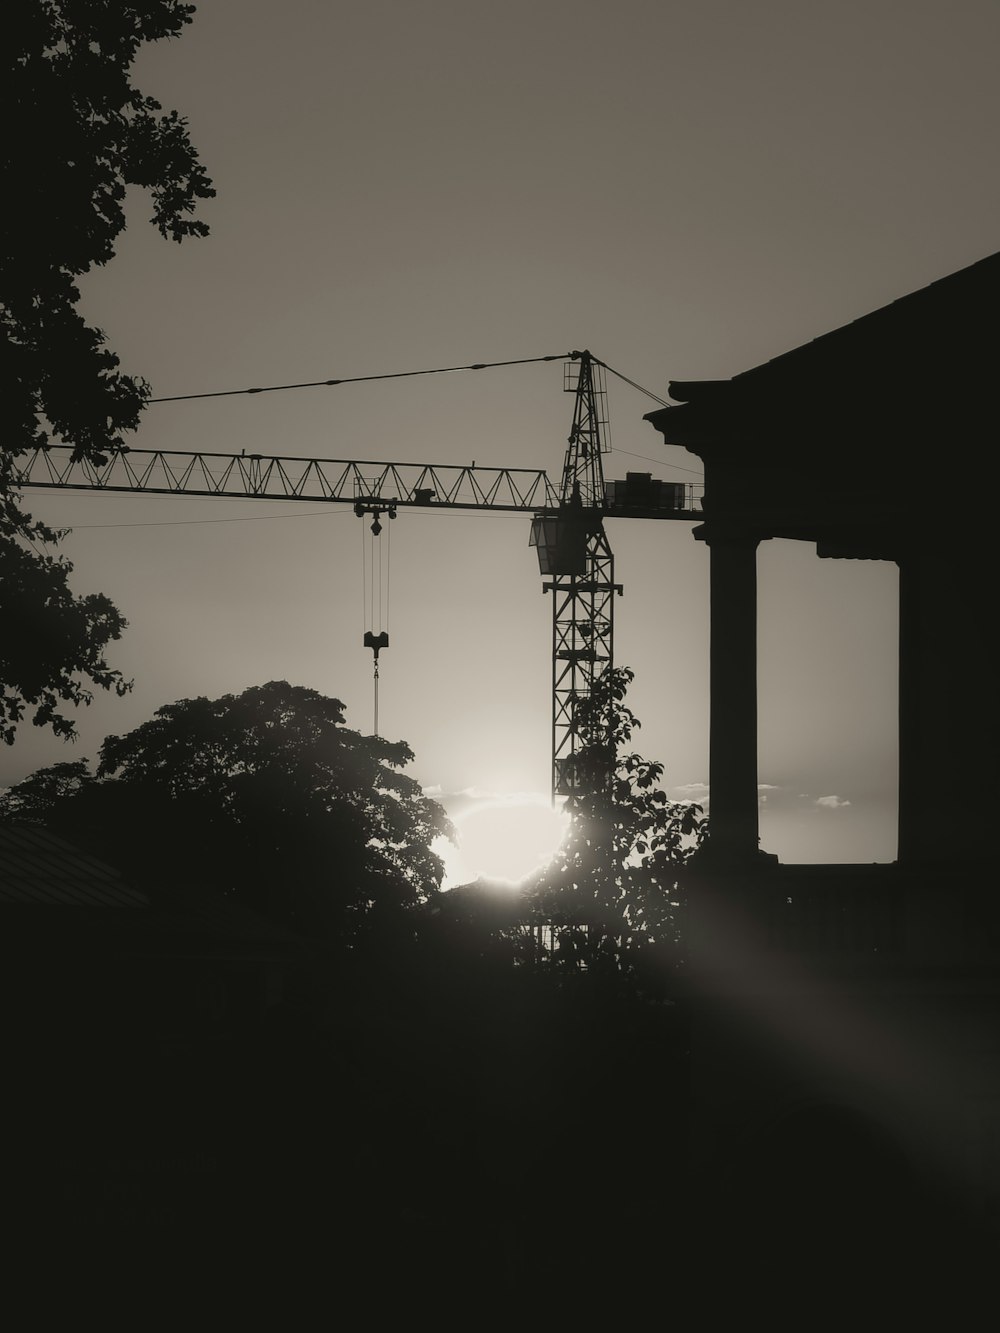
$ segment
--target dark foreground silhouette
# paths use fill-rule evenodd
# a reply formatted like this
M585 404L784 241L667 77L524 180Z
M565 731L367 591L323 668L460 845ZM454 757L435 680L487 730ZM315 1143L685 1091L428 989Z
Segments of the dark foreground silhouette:
M266 966L285 968L286 998L260 1012L254 992L262 970L232 949L228 1004L204 978L220 972L187 960L148 957L142 966L95 966L95 954L6 969L7 1010L22 1016L7 1032L4 1214L14 1271L77 1269L108 1298L134 1281L146 1291L251 1306L276 1292L293 1305L321 1296L336 1314L376 1301L379 1308L435 1308L458 1297L537 1310L552 1301L565 1314L608 1304L636 1320L653 1290L677 1308L813 1315L844 1301L885 1302L898 1311L942 1297L965 1300L984 1265L976 1234L916 1191L893 1147L868 1126L831 1112L808 1116L746 1146L713 1181L691 1182L687 1149L688 1034L684 1006L647 1003L589 983L553 986L550 978L495 968L449 947L428 946L325 973L271 955Z

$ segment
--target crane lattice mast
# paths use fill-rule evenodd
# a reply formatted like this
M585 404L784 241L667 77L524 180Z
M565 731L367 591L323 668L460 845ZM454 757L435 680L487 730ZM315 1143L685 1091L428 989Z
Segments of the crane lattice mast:
M623 590L614 580L614 556L604 528L604 516L607 508L602 457L608 446L603 367L586 351L577 354L565 367L564 389L575 394L574 416L564 462L557 514L536 516L531 541L537 547L542 574L552 576L542 590L553 595L552 716L552 794L572 797L610 782L611 763L603 762L597 771L582 766L581 752L586 746L592 759L596 737L582 734L579 705L590 696L598 679L614 665L614 600Z

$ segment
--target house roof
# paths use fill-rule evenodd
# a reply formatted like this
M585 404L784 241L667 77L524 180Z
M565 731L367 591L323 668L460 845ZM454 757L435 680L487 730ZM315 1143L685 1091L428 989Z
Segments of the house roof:
M817 541L820 554L869 559L896 559L907 544L919 539L929 515L951 507L980 544L991 539L996 469L996 318L1000 305L1000 252L983 259L728 380L672 382L668 390L678 402L645 415L667 443L685 447L706 462L705 520L750 525L756 534ZM963 474L946 486L933 473L960 467Z
M740 396L783 389L795 380L810 384L818 378L837 376L837 391L849 393L865 387L891 388L894 380L904 377L911 391L916 380L922 393L969 391L979 373L995 362L995 329L1000 300L1000 256L999 252L978 261L725 381L671 381L669 395L679 402L695 404L716 401L733 392ZM654 420L659 413L653 411L645 419Z
M959 505L966 531L992 532L993 474L997 466L995 444L996 311L1000 310L1000 252L983 259L728 380L671 382L669 392L678 402L645 415L667 443L683 446L706 461L705 513L708 524L733 523L756 535L816 541L820 555L869 559L894 559L921 534L929 514L946 506L946 488L936 479L929 491L927 471L956 459L973 482L961 486Z
M3 944L9 947L44 945L47 950L86 945L134 955L209 956L279 959L301 952L307 943L295 933L277 925L246 906L185 891L182 885L164 902L155 901L128 882L117 870L40 826L0 823L0 909L4 914Z
M149 898L141 891L128 884L116 869L70 844L44 828L28 825L0 824L0 905L16 904L23 905L75 907L98 909L118 908L141 909L149 908Z

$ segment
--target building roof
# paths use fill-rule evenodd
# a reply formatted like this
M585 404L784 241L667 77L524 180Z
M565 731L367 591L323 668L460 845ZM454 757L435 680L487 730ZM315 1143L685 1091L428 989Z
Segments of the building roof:
M924 394L966 392L977 375L995 363L996 319L1000 304L1000 256L999 252L955 272L725 381L672 381L668 392L677 402L701 404L735 391L740 397L760 391L771 392L796 380L811 388L816 379L837 375L836 391L849 394L874 383L885 388L902 376L911 387L918 378Z
M671 382L669 392L678 402L645 415L667 443L683 446L706 462L705 516L709 525L736 524L755 535L815 541L820 556L893 560L919 537L929 515L948 504L945 486L927 473L958 459L965 475L950 483L953 507L980 541L993 527L996 401L996 318L1000 305L1000 252L983 259L728 380Z
M708 522L751 525L756 535L817 541L820 555L893 560L920 535L929 515L950 506L981 544L992 531L996 476L996 328L1000 299L1000 252L983 259L728 380L672 382L669 391L680 402L645 415L667 443L683 446L706 462L705 514ZM963 471L946 485L933 474L943 467Z
M98 909L120 908L139 909L149 908L149 899L144 893L128 884L116 869L70 844L44 828L30 825L0 824L0 905L18 904L23 905L75 907Z
M180 885L165 901L157 901L125 880L119 871L40 826L0 822L0 911L4 912L2 944L9 948L45 946L46 951L86 946L134 956L221 957L283 960L302 951L308 943L293 931L277 925L243 904L192 892Z

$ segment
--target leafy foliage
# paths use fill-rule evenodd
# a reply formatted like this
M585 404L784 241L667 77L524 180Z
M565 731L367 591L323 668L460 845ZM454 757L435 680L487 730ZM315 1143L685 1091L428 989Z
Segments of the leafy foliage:
M617 667L599 679L590 697L579 705L580 767L599 779L569 800L570 831L553 861L527 891L529 911L519 944L521 956L565 972L590 971L643 980L680 960L680 919L683 901L680 875L683 865L707 836L708 825L701 806L670 801L660 785L664 766L624 749L640 724L624 702L632 671Z
M0 796L0 820L29 824L45 824L51 819L56 805L79 794L82 788L95 780L85 759L56 764L39 770Z
M52 545L60 534L18 512L10 497L0 495L0 621L6 628L0 644L0 739L9 745L14 743L17 727L30 705L35 726L50 726L56 735L70 738L76 729L72 720L59 711L60 704L88 704L93 695L83 682L124 695L132 686L119 671L110 667L103 655L108 642L119 639L127 623L110 600L102 594L74 595L68 584L71 562L39 547L39 543Z
M0 85L0 107L6 127L3 172L8 201L0 219L0 583L11 585L1 608L7 646L0 653L0 736L10 744L29 706L34 723L71 737L75 726L57 707L87 703L91 696L83 681L122 693L130 687L104 660L104 648L126 625L106 597L75 597L67 585L72 564L38 548L56 545L64 535L35 522L18 506L16 458L28 450L45 447L52 435L74 447L75 456L99 462L122 443L122 432L135 429L150 389L143 380L119 372L119 359L79 314L77 278L113 257L116 240L124 227L127 186L147 188L153 198L153 222L164 236L177 240L207 234L206 224L191 217L198 202L214 194L180 117L131 85L130 68L142 43L177 36L194 9L175 0L142 0L112 4L90 0L12 0L3 13L7 64Z
M41 821L120 867L137 881L168 894L191 890L232 895L284 923L332 941L351 942L370 930L403 929L408 914L439 891L444 865L429 847L434 838L452 833L444 811L402 770L414 757L408 746L347 729L342 702L285 682L271 682L236 695L184 700L160 708L152 719L124 736L107 738L93 779L84 764L64 764L41 770L0 798L0 817Z

